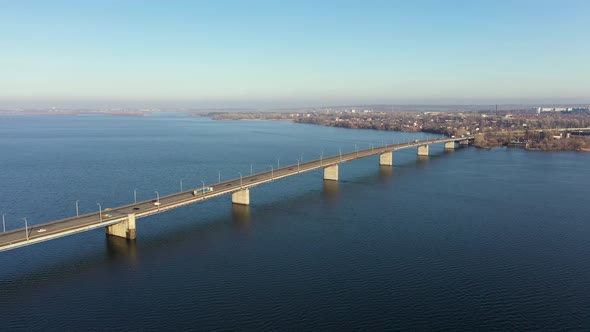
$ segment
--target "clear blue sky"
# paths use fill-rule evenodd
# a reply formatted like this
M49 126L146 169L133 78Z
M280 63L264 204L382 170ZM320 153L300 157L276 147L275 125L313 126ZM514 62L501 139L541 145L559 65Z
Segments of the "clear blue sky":
M208 107L248 106L261 107L374 103L402 104L409 103L590 103L590 1L579 0L443 1L344 1L144 1L120 0L80 1L0 1L0 105L138 105Z

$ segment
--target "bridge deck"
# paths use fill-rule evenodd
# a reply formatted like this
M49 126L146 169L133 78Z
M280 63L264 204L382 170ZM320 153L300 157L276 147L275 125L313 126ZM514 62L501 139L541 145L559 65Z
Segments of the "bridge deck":
M103 211L102 216L97 212L31 226L25 232L25 228L0 233L0 251L4 251L77 233L108 226L119 223L127 219L127 215L135 213L136 219L160 213L180 207L234 192L286 177L361 158L418 146L438 143L455 142L473 139L471 135L470 137L436 139L389 145L355 151L287 166L218 183L206 185L213 188L213 191L194 196L192 189L159 198L160 205L157 206L150 200L113 208L107 212ZM107 218L106 213L113 216Z

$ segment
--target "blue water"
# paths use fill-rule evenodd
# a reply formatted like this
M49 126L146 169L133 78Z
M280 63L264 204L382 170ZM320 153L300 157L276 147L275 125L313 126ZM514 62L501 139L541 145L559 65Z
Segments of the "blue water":
M251 189L251 207L232 207L228 196L139 220L137 242L107 237L100 229L0 254L0 330L165 330L176 329L209 330L348 330L352 329L505 330L587 330L590 326L590 207L588 200L590 154L570 152L528 152L518 149L479 150L471 147L446 153L441 146L432 146L430 157L418 158L414 149L394 153L394 168L379 167L377 156L341 165L339 183L323 182L321 171L310 172ZM314 158L370 146L429 137L429 135L342 129L280 122L222 121L178 115L161 115L145 117L71 116L56 117L0 116L0 210L6 213L7 229L24 227L24 216L32 225L75 215L75 200L79 200L81 213L98 211L97 202L104 208L133 202L134 188L140 201L179 191L182 178L184 189L218 181L219 171L223 180L255 172Z

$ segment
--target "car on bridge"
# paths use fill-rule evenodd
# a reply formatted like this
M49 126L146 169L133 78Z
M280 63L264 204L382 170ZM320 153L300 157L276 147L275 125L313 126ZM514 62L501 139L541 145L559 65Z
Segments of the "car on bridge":
M213 190L213 188L211 187L203 187L203 188L196 190L193 191L193 196L202 195L208 192L212 192Z

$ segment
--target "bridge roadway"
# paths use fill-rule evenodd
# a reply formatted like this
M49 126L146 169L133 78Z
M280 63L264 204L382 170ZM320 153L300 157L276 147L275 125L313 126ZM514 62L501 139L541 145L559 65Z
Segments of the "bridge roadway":
M90 230L118 224L127 220L129 214L135 214L136 219L156 214L223 195L228 194L282 178L334 165L353 160L403 149L438 143L457 142L473 139L473 136L458 138L448 138L417 141L383 146L349 152L337 155L287 166L237 178L227 181L206 185L206 187L213 187L213 191L193 196L193 190L198 190L200 187L161 197L159 201L160 205L155 205L153 200L144 201L114 208L106 211L106 207L102 211L102 217L98 212L81 215L46 223L29 226L25 233L25 228L0 233L0 252ZM107 214L113 215L108 218Z

